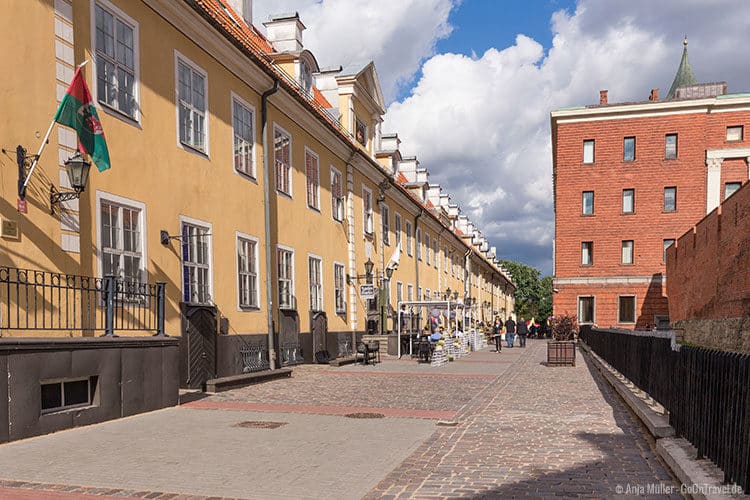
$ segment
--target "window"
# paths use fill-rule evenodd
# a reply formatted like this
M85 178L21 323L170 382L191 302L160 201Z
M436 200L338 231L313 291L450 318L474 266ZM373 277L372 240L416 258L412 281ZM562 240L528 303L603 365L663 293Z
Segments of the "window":
M355 133L356 135L356 139L361 145L366 146L367 144L367 127L365 123L357 117L356 120L356 129Z
M407 286L407 301L413 301L413 285L409 284Z
M426 250L426 262L428 266L431 264L431 242L430 235L426 233L424 235L424 239Z
M593 215L594 211L594 191L584 191L582 194L582 215Z
M455 251L451 251L451 258L450 256L451 262L451 277L455 277L456 267L457 265L455 261Z
M207 152L207 130L206 109L207 77L206 72L179 56L177 57L178 105L179 139L182 144L202 152Z
M386 204L381 204L381 226L383 242L386 245L390 245L390 215L389 208Z
M368 235L372 235L373 231L373 219L372 196L372 191L367 188L363 186L363 210L364 232Z
M344 265L339 263L334 263L334 291L335 309L337 314L345 313L346 308L345 295L345 291L344 287L345 281Z
M309 255L308 264L309 262L308 271L310 294L310 311L321 311L323 308L322 283L322 259L318 257L310 256Z
M726 141L730 142L731 141L743 141L743 126L728 126L726 134Z
M97 2L95 6L95 32L96 86L97 100L135 120L138 120L137 91L137 73L138 31L137 24L115 8L107 4L101 4Z
M583 163L594 163L594 150L595 140L583 140Z
M593 242L582 242L582 246L581 263L583 265L593 265Z
M438 268L439 260L439 254L438 241L437 237L433 237L433 264L436 269Z
M344 215L343 183L341 172L331 167L331 184L332 206L332 216L334 220L343 221Z
M240 308L259 308L258 287L258 272L257 241L256 239L238 235L237 240L238 291L239 297L238 303Z
M625 137L623 144L623 162L630 162L635 161L635 150L636 146L635 137Z
M586 296L582 297L578 297L578 324L589 324L595 322L595 297L591 296Z
M450 266L449 254L448 249L449 248L445 247L443 248L444 264L443 270L446 275Z
M402 220L400 214L395 213L394 218L394 222L395 242L400 252L403 252L402 241Z
M622 193L622 212L625 214L630 214L634 213L634 189L624 189Z
M740 189L741 185L742 185L741 182L727 182L725 185L725 190L724 199L726 199Z
M250 106L234 97L232 101L233 143L233 149L234 169L239 172L254 178L255 174L254 144L255 140L254 131L254 112Z
M277 254L278 262L279 298L279 307L285 309L291 309L295 308L294 299L294 279L293 250L284 248L278 248Z
M678 152L678 144L677 146L678 138L678 134L665 134L665 159L676 159Z
M281 128L274 126L274 153L275 175L276 189L279 192L292 196L291 170L291 136Z
M50 413L64 410L72 408L78 408L91 406L94 402L98 377L95 376L87 378L68 380L50 382L42 381L41 386L41 410L42 414Z
M417 295L416 299L417 301L421 301L423 296L422 293L422 287L417 287Z
M424 295L425 300L430 300L431 298L431 293L430 289L425 289L425 297Z
M634 244L633 240L622 240L621 259L621 263L628 265L633 264L633 256Z
M305 149L306 184L307 186L307 201L308 207L318 210L320 209L319 200L319 191L320 181L318 159L318 155L306 148Z
M636 300L635 296L618 296L618 323L635 323L636 309Z
M672 212L676 211L676 187L664 187L664 212Z
M145 281L145 268L142 213L144 205L121 199L121 204L111 200L99 199L101 266L100 271L102 276L112 275L126 282L140 282Z
M675 239L664 239L663 242L663 263L666 263L666 254L668 247L675 243Z
M182 241L183 283L183 301L192 303L207 304L211 302L211 266L210 227L197 223L182 221L182 229L181 233Z
M406 242L406 249L408 256L412 256L413 252L412 251L412 227L411 222L407 221L405 224Z
M417 228L416 231L416 240L415 244L416 250L416 257L418 260L422 260L422 243L421 228Z
M312 87L312 75L310 69L303 59L299 59L299 83L302 88L309 94L310 94Z

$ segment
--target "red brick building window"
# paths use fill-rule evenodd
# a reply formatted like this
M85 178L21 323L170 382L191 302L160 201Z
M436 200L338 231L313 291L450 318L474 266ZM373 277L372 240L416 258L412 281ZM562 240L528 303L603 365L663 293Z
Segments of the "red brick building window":
M727 182L725 185L725 192L724 199L726 199L730 196L735 192L740 189L741 185L741 182Z
M583 140L583 163L594 163L594 158L595 140Z
M622 240L621 262L622 264L629 265L633 264L634 244L633 240Z
M676 239L664 239L663 242L663 263L667 262L666 261L666 254L667 248L673 244L674 244L675 240Z
M636 296L618 296L618 323L635 323L636 307Z
M582 242L581 265L593 265L593 242Z
M589 324L595 322L595 296L582 296L578 298L578 324Z
M623 162L630 162L635 161L636 142L635 137L625 137L623 144Z
M582 194L582 215L593 215L594 211L594 191L584 191Z
M726 134L726 141L731 142L743 141L743 126L728 126Z
M664 199L663 208L664 212L672 212L676 211L676 187L664 187Z
M666 134L665 139L665 159L677 159L677 150L678 134Z
M626 214L630 214L634 213L634 195L635 189L624 189L622 193L622 213Z

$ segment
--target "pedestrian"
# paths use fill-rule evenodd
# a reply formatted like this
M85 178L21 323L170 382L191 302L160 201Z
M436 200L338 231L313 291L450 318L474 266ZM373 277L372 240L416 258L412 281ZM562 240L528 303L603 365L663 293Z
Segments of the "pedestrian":
M528 333L528 328L524 318L521 318L517 326L517 332L519 339L520 343L520 347L526 347L526 337Z
M503 326L500 318L496 318L495 323L492 330L495 342L496 348L496 352L501 352L502 332Z
M506 339L508 348L512 348L514 341L514 337L516 330L516 324L510 316L505 322L506 334Z
M538 329L536 324L532 321L529 327L529 334L530 338L537 338L538 336Z

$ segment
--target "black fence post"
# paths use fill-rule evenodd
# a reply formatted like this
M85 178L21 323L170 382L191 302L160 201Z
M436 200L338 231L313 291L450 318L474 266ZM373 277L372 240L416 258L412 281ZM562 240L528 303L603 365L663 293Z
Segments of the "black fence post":
M115 302L115 276L109 275L104 277L103 286L103 291L105 306L105 331L102 337L115 337L114 330Z
M166 282L156 282L157 318L157 331L154 336L164 337L168 336L165 332L165 292Z

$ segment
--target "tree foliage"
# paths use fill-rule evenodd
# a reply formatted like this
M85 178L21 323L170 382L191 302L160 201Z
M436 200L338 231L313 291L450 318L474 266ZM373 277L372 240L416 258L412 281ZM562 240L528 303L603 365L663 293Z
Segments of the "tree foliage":
M515 299L515 307L516 317L528 319L534 318L539 321L544 320L552 314L552 277L548 276L541 279L539 270L525 264L513 261L501 260L502 266L509 271L516 286Z

